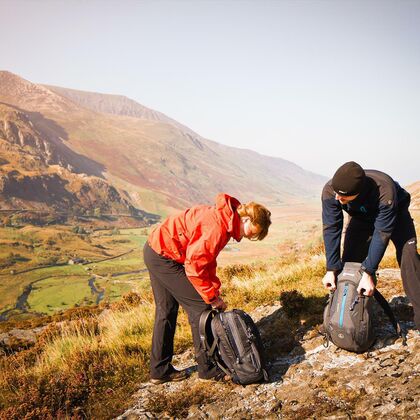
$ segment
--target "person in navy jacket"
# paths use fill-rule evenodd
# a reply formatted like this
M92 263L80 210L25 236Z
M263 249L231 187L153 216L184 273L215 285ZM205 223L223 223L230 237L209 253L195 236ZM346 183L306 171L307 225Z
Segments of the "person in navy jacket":
M375 288L375 273L388 245L390 239L394 243L405 291L414 308L414 320L418 329L420 328L420 257L417 251L417 242L414 224L409 212L410 194L385 173L375 170L365 170L355 162L347 162L338 169L331 180L324 186L322 194L322 209L323 235L327 265L327 272L322 281L324 286L331 291L336 288L336 276L341 270L344 263L349 261L362 263L363 275L357 291L367 296L373 295ZM350 219L345 232L343 251L341 256L341 239L343 228L343 210L349 214Z

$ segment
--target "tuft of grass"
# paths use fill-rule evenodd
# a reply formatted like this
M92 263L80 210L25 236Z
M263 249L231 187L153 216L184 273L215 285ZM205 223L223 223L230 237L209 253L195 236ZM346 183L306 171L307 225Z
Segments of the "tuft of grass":
M316 255L306 257L303 261L297 261L294 259L292 263L288 261L275 260L265 266L263 270L256 268L251 265L246 268L242 268L233 275L234 270L230 269L221 272L222 284L222 293L229 305L229 308L240 307L245 310L251 310L257 306L267 304L272 304L278 300L281 292L297 289L306 297L311 296L321 297L326 295L321 283L322 276L324 275L325 265L323 257Z
M228 280L232 280L233 277L249 278L253 276L257 272L262 272L266 270L266 266L261 264L257 264L253 263L254 264L236 264L228 265L220 269L221 276Z

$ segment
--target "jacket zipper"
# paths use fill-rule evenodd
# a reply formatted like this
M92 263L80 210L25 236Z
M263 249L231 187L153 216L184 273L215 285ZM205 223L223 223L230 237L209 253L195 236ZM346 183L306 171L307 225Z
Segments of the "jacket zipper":
M341 305L340 313L339 324L340 328L342 328L344 319L344 313L346 300L347 296L348 288L348 284L345 284Z

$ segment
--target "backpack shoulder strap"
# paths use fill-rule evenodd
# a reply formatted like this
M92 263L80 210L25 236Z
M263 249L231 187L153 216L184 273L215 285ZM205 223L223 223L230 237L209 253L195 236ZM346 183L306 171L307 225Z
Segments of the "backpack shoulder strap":
M207 337L206 328L208 324L219 311L211 309L203 311L200 317L199 322L199 333L200 341L202 346L206 352L208 357L210 357L225 374L232 377L232 372L226 369L226 368L220 360L220 356L216 350L218 343L217 337L214 337L212 346L210 346Z
M328 297L327 306L328 309L327 310L328 317L332 316L331 315L331 309L336 289L331 292L330 293Z
M210 348L207 337L206 328L208 323L214 316L217 312L216 310L210 309L211 310L207 310L203 311L200 317L199 322L199 335L202 346L207 352L211 349Z
M374 296L379 305L380 305L390 320L398 336L401 336L403 339L403 345L406 345L406 338L405 334L402 329L400 324L396 319L392 310L388 302L387 301L379 291L375 288Z

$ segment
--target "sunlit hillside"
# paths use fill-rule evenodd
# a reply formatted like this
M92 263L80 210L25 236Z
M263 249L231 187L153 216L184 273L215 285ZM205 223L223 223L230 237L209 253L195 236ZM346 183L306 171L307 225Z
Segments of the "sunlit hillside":
M228 147L203 138L191 130L156 112L144 112L140 115L128 111L120 105L122 97L69 91L37 85L3 70L0 74L0 101L20 112L41 138L41 143L49 145L48 165L54 164L82 178L94 176L111 185L119 195L134 207L163 215L169 212L198 203L210 203L221 190L236 196L242 201L260 200L278 204L315 197L325 179L321 176L306 171L293 163L283 159L264 156L249 150ZM4 168L3 176L6 180L10 177L20 178ZM4 130L4 141L10 144L10 130ZM0 193L6 199L15 196L6 190ZM98 101L108 103L106 107L97 107ZM16 144L22 148L25 144L20 144L19 135ZM15 123L7 121L8 126ZM80 184L80 192L84 190Z

